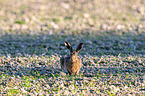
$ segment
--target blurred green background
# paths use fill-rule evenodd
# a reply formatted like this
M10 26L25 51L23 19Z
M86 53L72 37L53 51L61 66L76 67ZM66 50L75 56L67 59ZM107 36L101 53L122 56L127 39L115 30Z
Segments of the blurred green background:
M60 52L61 46L63 46L63 42L66 40L75 44L80 42L84 42L85 49L86 49L88 54L97 55L107 54L118 55L120 52L124 54L145 54L145 5L145 1L143 0L83 0L78 0L80 1L72 0L23 0L0 0L0 24L1 48L0 53L5 55L4 50L11 54L9 51L9 47L12 47L13 44L14 50L11 48L12 55L18 53L24 53L32 54L34 50L31 50L30 45L33 49L34 45L36 49L36 54L42 54L41 50L38 51L37 49L46 48L50 49L53 48L52 52L56 50Z

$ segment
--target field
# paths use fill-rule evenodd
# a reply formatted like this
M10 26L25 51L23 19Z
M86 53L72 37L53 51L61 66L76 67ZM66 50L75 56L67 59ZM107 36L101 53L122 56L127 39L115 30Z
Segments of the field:
M0 0L0 95L10 95L8 96L17 95L17 96L24 95L34 96L37 95L41 96L52 95L83 95L87 96L92 95L102 95L117 96L121 95L128 96L145 96L145 5L145 0ZM62 71L60 65L60 57L69 54L69 50L64 45L64 41L68 41L73 47L75 49L80 42L84 43L83 49L78 53L82 60L83 66L77 76L70 76Z

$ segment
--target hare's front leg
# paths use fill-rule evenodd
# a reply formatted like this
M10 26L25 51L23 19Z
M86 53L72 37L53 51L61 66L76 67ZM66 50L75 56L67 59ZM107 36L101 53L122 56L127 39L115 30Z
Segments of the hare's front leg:
M75 75L80 75L78 74L80 69L75 73L77 74Z

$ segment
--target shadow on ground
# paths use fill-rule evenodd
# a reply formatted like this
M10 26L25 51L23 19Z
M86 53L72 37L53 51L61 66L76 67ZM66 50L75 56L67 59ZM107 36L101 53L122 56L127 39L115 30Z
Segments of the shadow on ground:
M20 35L17 33L1 35L0 42L0 52L1 56L11 56L11 57L31 55L36 55L40 56L45 55L62 55L66 54L66 49L64 45L64 41L67 40L71 45L75 47L81 42L85 43L84 44L84 47L82 51L81 50L81 55L94 55L92 56L112 55L116 56L121 53L122 56L129 55L141 55L145 54L145 37L143 34L137 35L133 34L123 35L110 35L112 34L117 34L112 32L116 32L114 31L105 31L105 32L101 34L98 32L97 34L97 31L93 33L89 33L89 31L84 31L84 33L77 33L80 35L72 34L67 34L62 32L60 33L50 35L45 33L45 35L43 32L38 34L20 33ZM83 31L84 30L80 31L83 32Z

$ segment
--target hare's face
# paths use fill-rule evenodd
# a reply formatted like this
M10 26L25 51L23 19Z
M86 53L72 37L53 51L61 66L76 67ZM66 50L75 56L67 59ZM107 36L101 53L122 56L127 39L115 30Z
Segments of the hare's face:
M82 49L83 45L83 43L80 43L77 47L75 51L73 51L72 46L66 41L64 42L66 47L70 50L70 57L71 61L73 61L77 60L77 56L79 51Z
M74 51L70 54L70 56L72 61L75 61L77 58L78 52Z

